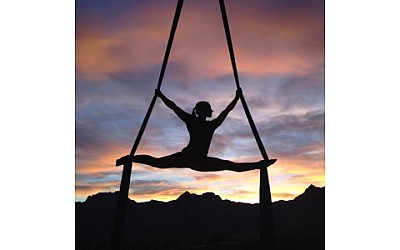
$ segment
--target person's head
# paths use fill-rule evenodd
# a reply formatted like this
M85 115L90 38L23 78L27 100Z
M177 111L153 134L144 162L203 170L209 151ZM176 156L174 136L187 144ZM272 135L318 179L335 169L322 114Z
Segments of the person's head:
M203 118L207 117L211 117L212 115L213 109L212 111L211 106L208 102L204 101L201 101L197 103L193 110L193 114L197 115L199 117L203 117Z

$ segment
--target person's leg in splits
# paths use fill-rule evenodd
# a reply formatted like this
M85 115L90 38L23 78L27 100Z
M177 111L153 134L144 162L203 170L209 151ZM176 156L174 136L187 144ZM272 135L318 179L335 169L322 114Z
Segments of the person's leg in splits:
M137 155L131 158L133 162L140 163L159 168L190 168L193 170L203 172L223 171L225 170L237 172L241 172L254 170L269 166L275 163L277 159L270 159L269 161L263 160L256 162L240 162L238 163L227 160L223 160L218 158L211 157L207 157L198 159L192 159L188 157L184 154L180 152L174 154L162 157L159 158L147 155Z
M191 164L195 164L195 162L186 157L180 152L174 154L162 157L159 157L159 158L147 155L136 155L131 158L133 162L140 163L155 167L164 169L165 168L189 168Z
M225 171L225 170L237 172L242 172L254 170L269 166L275 163L277 159L270 159L269 161L263 160L256 162L234 162L213 157L207 157L191 167L191 169L202 172Z

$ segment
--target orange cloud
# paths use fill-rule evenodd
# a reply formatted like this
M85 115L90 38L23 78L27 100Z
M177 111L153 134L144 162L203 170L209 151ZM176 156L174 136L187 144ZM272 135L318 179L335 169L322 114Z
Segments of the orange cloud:
M232 17L230 24L239 73L262 75L279 74L288 74L299 75L306 74L324 60L324 50L319 39L323 39L323 35L318 36L323 30L324 22L290 12L286 18L272 13L264 14L249 5L231 3L228 9L228 16ZM77 72L93 77L99 77L122 71L128 71L133 72L161 64L164 55L174 11L172 6L166 5L143 5L134 10L128 10L120 14L122 26L110 32L107 27L78 25L76 39L76 64ZM228 51L218 4L216 2L211 10L209 5L198 3L189 3L184 5L170 57L170 63L178 63L184 70L187 78L193 79L206 77L212 78L232 73ZM153 15L148 13L158 13Z
M75 194L76 200L82 201L86 200L87 197L94 194L102 192L114 192L118 190L119 190L119 188L120 182L118 181L100 182L92 183L77 181L75 183Z

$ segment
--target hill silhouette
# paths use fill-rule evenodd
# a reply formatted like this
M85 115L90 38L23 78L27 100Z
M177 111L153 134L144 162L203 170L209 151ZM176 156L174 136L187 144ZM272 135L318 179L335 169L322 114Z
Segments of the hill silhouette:
M214 193L206 193L199 195L184 192L178 199L167 202L153 201L139 203L132 200L128 201L124 238L124 249L256 249L259 231L259 205L224 200ZM320 188L310 185L303 194L290 201L278 201L273 203L274 218L277 244L277 249L324 249L325 221L325 187ZM76 202L75 209L75 225L76 249L107 249L109 240L112 232L113 223L119 192L113 193L99 193L88 197L85 202Z

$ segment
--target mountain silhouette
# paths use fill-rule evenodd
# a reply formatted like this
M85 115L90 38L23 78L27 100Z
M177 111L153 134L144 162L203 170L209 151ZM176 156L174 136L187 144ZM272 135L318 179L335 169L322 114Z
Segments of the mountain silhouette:
M175 200L167 202L152 201L139 203L132 200L128 201L124 235L124 249L252 249L256 248L259 232L259 204L251 204L224 200L219 196L211 192L200 195L185 192ZM278 201L273 203L274 220L277 243L277 249L324 249L325 221L325 187L320 188L310 185L303 194L290 201ZM112 230L119 192L112 193L99 193L88 197L85 202L75 202L75 227L76 249L107 249Z

